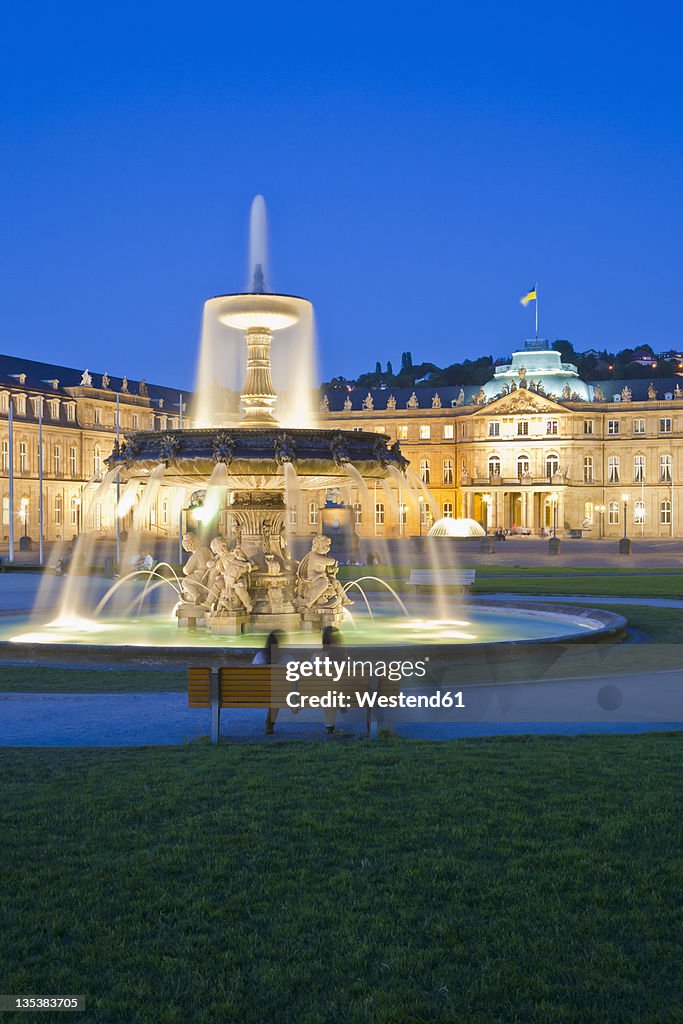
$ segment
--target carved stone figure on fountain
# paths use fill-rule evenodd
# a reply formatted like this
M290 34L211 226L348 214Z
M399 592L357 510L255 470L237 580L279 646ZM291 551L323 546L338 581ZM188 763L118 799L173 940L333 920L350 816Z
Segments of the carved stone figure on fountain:
M205 578L205 584L207 588L205 602L208 608L214 610L223 587L223 579L221 567L221 559L224 553L228 548L228 544L224 537L218 536L213 538L210 543L210 547L213 557L208 567L208 571Z
M183 567L184 578L181 582L183 601L187 604L200 605L204 603L206 595L206 587L204 582L207 570L212 560L212 553L209 548L201 545L196 535L189 532L182 537L182 545L184 550L190 553L190 557Z
M298 579L297 594L298 604L304 615L305 622L311 625L333 625L341 622L344 606L354 603L347 596L337 578L338 566L337 560L330 556L331 539L321 533L313 538L310 552L301 561L297 575Z
M247 557L241 547L237 546L231 550L226 547L221 552L219 563L219 570L223 580L224 586L217 603L217 612L224 610L229 612L239 610L241 605L248 614L252 613L253 607L245 578L258 567Z

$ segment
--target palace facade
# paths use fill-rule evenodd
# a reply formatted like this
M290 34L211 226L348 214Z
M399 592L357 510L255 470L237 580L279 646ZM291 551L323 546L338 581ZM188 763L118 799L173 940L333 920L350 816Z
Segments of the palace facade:
M370 518L362 508L357 515L362 536L416 535L427 532L434 518L455 516L475 519L489 530L502 529L534 534L582 535L593 538L622 536L656 538L683 537L683 391L680 379L583 382L572 364L562 363L560 353L547 348L546 343L529 342L482 387L418 387L414 389L328 390L321 400L321 425L378 431L398 441L415 474L430 491L434 501L416 499L415 491L392 504L380 493Z
M82 529L104 537L115 535L115 488L108 488L93 501L84 501L84 486L102 479L106 470L104 462L112 450L116 436L117 418L121 434L139 430L164 430L179 427L185 400L178 390L131 380L10 356L0 355L0 499L3 541L8 543L10 522L10 458L9 411L12 406L14 506L14 536L18 547L22 536L38 541L39 527L40 436L42 432L43 534L45 541L69 540ZM177 524L172 521L171 496L165 492L146 510L144 528L159 538L177 533ZM130 514L121 522L124 529L130 525Z

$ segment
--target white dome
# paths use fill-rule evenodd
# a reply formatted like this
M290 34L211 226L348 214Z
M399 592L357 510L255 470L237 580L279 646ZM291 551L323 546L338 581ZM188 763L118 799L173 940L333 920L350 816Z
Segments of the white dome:
M460 518L444 517L435 522L429 531L428 536L441 537L451 537L460 538L485 536L485 532L482 526L476 521L470 518Z

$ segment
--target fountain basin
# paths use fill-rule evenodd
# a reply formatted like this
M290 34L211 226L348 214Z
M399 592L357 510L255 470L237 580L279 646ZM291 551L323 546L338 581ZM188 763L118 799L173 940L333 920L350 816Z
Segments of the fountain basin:
M452 620L429 619L430 607L425 603L425 618L382 615L358 622L354 628L343 626L345 646L374 652L378 658L394 658L398 647L402 656L456 664L466 655L517 657L526 645L590 643L621 640L627 623L622 616L603 610L542 603L515 604L507 607L493 606L473 600L454 606ZM167 612L130 619L102 618L81 627L52 629L26 617L9 617L0 621L0 661L34 664L181 668L190 664L218 665L250 662L256 650L263 646L265 636L255 633L228 638L200 631L193 633L179 630ZM319 638L305 632L288 634L287 646L309 648L319 643Z
M387 435L359 431L284 429L275 425L271 427L237 427L166 431L162 433L150 431L131 433L123 444L115 447L107 462L110 469L119 468L123 479L138 477L144 480L161 464L166 464L165 482L171 480L196 486L199 477L206 483L219 462L227 467L227 486L242 490L283 490L284 464L289 463L295 468L300 487L315 490L325 488L348 476L347 465L353 465L362 476L371 479L384 479L392 466L401 472L407 463L397 445L391 445Z
M309 315L312 309L310 301L299 297L268 293L239 293L214 297L205 304L206 310L212 312L220 322L230 327L241 330L258 329L277 331L291 326L300 320L304 314Z

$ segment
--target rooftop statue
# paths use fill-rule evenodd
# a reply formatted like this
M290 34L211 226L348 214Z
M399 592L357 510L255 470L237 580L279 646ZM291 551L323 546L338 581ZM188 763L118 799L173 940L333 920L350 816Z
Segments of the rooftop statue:
M320 403L320 412L329 412L329 399L327 395L328 394L324 394L322 399Z
M344 407L344 411L350 411L352 408L352 402L349 396L347 395L345 399L343 409Z
M632 391L628 386L624 386L621 392L621 397L622 401L626 402L630 402L632 399Z
M126 376L124 376L122 380L121 390L122 391L120 392L127 393L129 389L128 385L128 381Z
M406 407L409 408L419 408L419 402L415 392L414 391L408 400Z
M600 384L596 384L594 390L594 401L605 401L605 396Z
M87 368L83 372L81 380L80 386L91 387L92 385L92 377L89 372Z
M657 392L652 382L650 382L648 389L648 399L653 400L657 398Z
M396 409L397 402L395 397L392 393L389 397L387 401L387 409L393 411Z
M110 384L110 379L109 374L105 372L102 376L101 384L103 389L108 389Z
M372 396L369 391L362 404L363 405L363 409L368 410L373 410L374 404Z
M140 380L138 388L138 394L142 397L146 397L148 394L147 386L144 380Z
M442 407L442 400L437 392L432 399L432 409L438 409Z
M461 387L456 398L456 406L460 406L464 404L465 396L464 389Z

